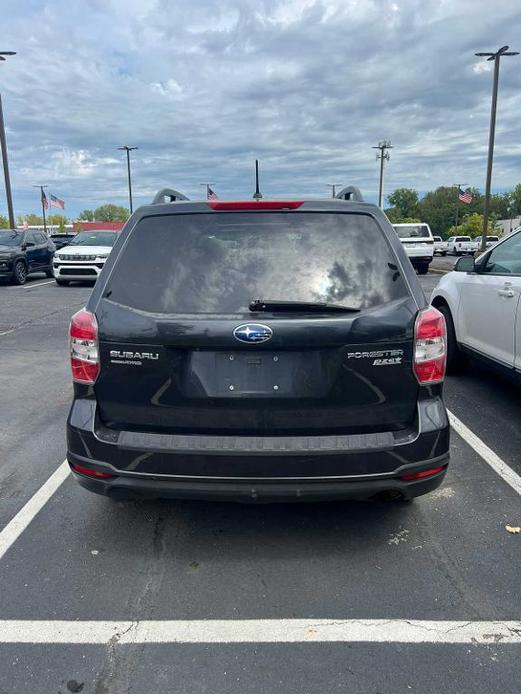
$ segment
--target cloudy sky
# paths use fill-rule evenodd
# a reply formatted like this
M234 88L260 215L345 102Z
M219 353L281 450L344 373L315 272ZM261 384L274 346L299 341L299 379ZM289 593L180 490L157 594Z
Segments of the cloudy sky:
M32 184L49 183L49 191L65 199L69 216L107 202L126 203L126 170L119 144L138 145L132 161L136 203L146 203L160 187L173 186L193 197L202 195L201 182L210 181L221 198L250 197L253 191L253 158L260 158L264 196L327 195L326 183L357 183L369 199L375 199L378 177L373 145L390 138L394 147L386 178L386 191L405 185L425 191L439 185L461 182L484 187L491 86L490 64L473 57L475 51L494 50L505 44L521 51L521 4L512 0L182 0L0 0L0 50L15 50L19 54L0 66L0 88L3 98L16 214L38 211L38 195ZM521 56L502 60L494 184L499 191L521 181ZM4 191L0 186L0 214L6 211Z

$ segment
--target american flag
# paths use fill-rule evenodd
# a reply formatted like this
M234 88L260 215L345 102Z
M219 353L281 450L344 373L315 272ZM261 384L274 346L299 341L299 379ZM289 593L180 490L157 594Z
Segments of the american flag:
M468 204L472 202L473 197L471 193L467 191L463 191L459 186L458 191L458 199L462 202Z
M218 200L218 197L216 193L208 186L207 189L207 200Z
M55 196L51 194L50 197L50 203L51 207L55 207L57 208L64 209L64 201Z
M43 191L43 187L41 190L41 201L42 205L45 210L48 210L49 208L48 200L44 190Z

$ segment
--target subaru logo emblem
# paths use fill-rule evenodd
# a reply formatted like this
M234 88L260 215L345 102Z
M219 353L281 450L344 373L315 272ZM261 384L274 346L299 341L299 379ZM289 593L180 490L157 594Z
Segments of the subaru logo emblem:
M234 329L233 334L236 339L242 342L249 343L260 343L265 342L273 336L273 331L268 325L250 323L241 325Z

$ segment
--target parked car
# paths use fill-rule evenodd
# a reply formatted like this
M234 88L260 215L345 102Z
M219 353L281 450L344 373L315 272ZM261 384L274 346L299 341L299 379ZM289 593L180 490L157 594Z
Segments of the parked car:
M464 365L468 354L511 376L521 379L521 230L505 237L478 259L467 257L458 259L454 271L442 277L431 298L432 305L445 315L448 333L448 370L456 374Z
M488 249L495 245L499 240L499 236L491 235L487 235L486 244L486 249ZM481 250L482 237L478 235L473 241L473 245L474 253L479 253Z
M434 246L434 254L438 254L444 257L447 253L447 242L443 240L441 236L433 236Z
M69 329L74 398L67 423L68 461L79 483L89 490L114 497L131 495L256 501L399 497L409 499L438 487L445 473L449 454L449 427L442 397L445 362L445 322L442 315L427 304L418 279L391 224L377 206L363 202L358 191L351 200L170 202L142 207L134 213L120 235L85 308L74 315Z
M35 231L0 229L0 278L6 279L17 285L23 285L26 281L28 275L38 272L43 272L49 277L53 277L52 264L55 247L53 243L43 232Z
M62 248L56 253L53 264L55 281L59 286L67 285L72 281L80 281L97 280L117 238L117 232L113 231L99 230L101 231L82 231L78 233L68 246Z
M471 254L475 252L475 245L470 236L451 236L447 241L447 252L453 255L460 256L464 254Z
M76 236L77 234L73 232L69 233L60 233L50 234L49 238L53 241L57 250L70 244Z
M429 225L425 223L405 223L401 224L393 224L394 228L413 266L421 274L427 273L434 254L434 240Z

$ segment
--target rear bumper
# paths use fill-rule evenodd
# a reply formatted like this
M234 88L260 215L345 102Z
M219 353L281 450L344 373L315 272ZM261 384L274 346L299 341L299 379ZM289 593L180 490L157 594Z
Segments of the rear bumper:
M364 499L388 493L410 498L429 492L442 482L449 455L449 426L442 400L437 396L419 402L417 420L410 430L353 436L267 437L228 437L178 436L116 431L104 427L97 418L95 400L77 398L73 403L67 424L68 459L70 464L113 475L104 480L73 472L79 483L91 491L111 496L136 496L258 501L316 500L325 499ZM442 471L428 478L410 481L402 479L403 475L424 471L436 467L443 467Z

